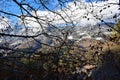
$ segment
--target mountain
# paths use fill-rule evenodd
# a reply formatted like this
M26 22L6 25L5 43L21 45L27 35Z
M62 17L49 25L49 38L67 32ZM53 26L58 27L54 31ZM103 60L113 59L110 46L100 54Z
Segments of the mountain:
M48 35L43 35L39 36L34 39L33 38L29 38L13 37L2 37L1 39L1 43L0 41L1 46L3 46L7 44L5 43L8 43L7 46L5 46L10 48L17 49L25 49L29 51L35 51L35 52L42 47L42 44L52 46L59 44L59 42L57 42L57 39L61 39L60 38L64 40L65 36L64 37L63 33L66 34L66 32L74 31L72 32L67 35L67 39L73 41L80 41L80 40L88 38L93 39L103 39L103 36L99 35L99 32L104 33L102 34L111 33L107 30L110 29L110 28L105 25L98 26L96 25L97 26L87 27L81 27L83 28L79 27L72 28L70 27L65 27L64 30L60 31L56 31L58 30L52 28L52 32L49 28L48 31L46 29L46 33L48 33ZM30 30L26 31L29 33L32 33L32 31ZM19 30L23 32L25 31L23 30ZM12 30L12 32L10 34L14 32ZM71 35L71 39L70 37Z
M63 39L63 41L66 36L67 35L68 40L78 41L85 38L99 39L103 39L103 35L99 35L99 33L105 34L109 34L111 32L109 32L111 28L110 27L112 27L115 25L120 18L120 10L118 5L114 5L113 2L118 3L118 1L117 0L113 1L107 0L109 1L101 2L96 2L98 3L93 2L92 4L90 3L76 1L76 4L72 2L69 2L65 8L61 10L60 9L55 11L56 12L46 11L39 11L41 10L36 11L36 13L33 11L30 13L34 16L39 18L40 19L36 19L36 18L23 15L20 17L24 17L24 19L19 20L18 25L22 28L18 28L14 26L11 26L10 20L4 17L0 17L1 21L0 23L1 27L1 32L8 34L22 35L26 36L30 36L37 35L42 33L44 34L34 38L29 38L15 37L11 37L1 36L0 42L0 46L2 46L7 43L9 43L9 47L12 48L16 49L19 48L28 48L29 50L33 49L33 51L35 51L39 48L41 48L41 45L42 43L47 45L54 46L54 42L55 44L59 44L61 43L57 41L59 38L60 42L62 38ZM108 25L110 26L109 28L108 26Z

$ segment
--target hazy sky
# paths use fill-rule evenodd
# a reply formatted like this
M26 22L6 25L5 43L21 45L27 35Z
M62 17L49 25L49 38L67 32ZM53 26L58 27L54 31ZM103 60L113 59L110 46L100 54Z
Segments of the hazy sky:
M57 7L59 8L57 8L59 12L65 19L68 23L66 24L71 23L71 19L76 25L79 24L85 25L89 25L93 24L94 25L98 23L100 21L98 20L93 16L101 17L99 18L106 20L106 21L115 22L113 21L119 18L119 17L114 19L112 18L115 14L116 15L120 14L120 10L119 12L118 7L119 9L118 5L116 5L108 4L109 2L116 2L116 1L118 2L119 0L110 0L107 2L93 3L94 5L93 7L89 7L92 5L90 3L86 3L86 5L82 6L78 1L76 6L73 2L73 0L68 0L68 3L67 4L63 4L62 7L64 7L65 10L63 11L59 10L60 6ZM61 17L57 15L57 17L55 14L48 12L50 11L45 11L42 7L38 9L37 14L40 16L45 16L46 20L50 20L54 19L54 21L52 21L52 24L57 24L55 23L59 24L66 23L60 18ZM1 0L0 2L0 8L1 6L0 10L6 11L12 13L16 14L21 15L21 10L14 2L10 1L4 3L3 4ZM57 0L49 0L49 3L45 5L49 8L49 9L54 10L57 4L58 4ZM40 4L36 4L36 6L33 0L26 0L29 4L35 8L39 8L37 7L41 5ZM14 22L11 23L18 22L17 18L8 16L6 16ZM32 27L31 25L34 23L34 25L39 25L33 22L28 21L29 23L28 25ZM93 1L93 2L97 0L86 0L86 2ZM83 9L79 9L79 7L83 8L84 7L86 6L87 7ZM108 9L107 6L108 6L110 5L110 6ZM28 18L27 20L31 19L32 18ZM106 4L108 5L104 6L104 4ZM89 13L92 11L93 11L93 13ZM27 8L25 5L24 8ZM98 7L100 6L102 5L102 7ZM106 8L106 9L103 8L107 7ZM86 18L83 17L87 16L86 17ZM20 1L22 0L18 0ZM98 0L100 1L102 0ZM63 1L64 3L64 0ZM101 11L102 10L104 11Z
M108 4L111 3L111 1L109 1L105 2L93 3L93 6L91 6L91 3L88 3L82 4L79 2L76 3L76 5L72 2L71 2L67 4L65 9L56 11L65 19L65 21L58 15L55 14L49 11L43 11L39 10L37 11L37 15L41 16L45 16L43 17L39 17L42 19L47 20L45 21L50 21L52 25L53 24L56 25L56 24L61 26L65 26L62 24L66 24L67 26L73 23L78 26L80 25L84 26L89 25L96 25L96 24L101 22L102 19L103 20L108 23L116 23L117 20L120 19L120 12L119 7L118 5ZM30 23L25 25L28 25L26 26L32 27L36 27L40 24L36 23L35 19L28 17L26 17L26 23ZM43 22L42 21L43 25L46 24L47 26L47 23ZM96 18L100 18L101 20L100 20ZM116 2L115 0L113 1L112 2ZM35 14L33 13L32 13L33 15ZM67 23L65 22L66 20L67 22ZM31 25L34 24L33 26ZM72 24L71 26L73 26Z

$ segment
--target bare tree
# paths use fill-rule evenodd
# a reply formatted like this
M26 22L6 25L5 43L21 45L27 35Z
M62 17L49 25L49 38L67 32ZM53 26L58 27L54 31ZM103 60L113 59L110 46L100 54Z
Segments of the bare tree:
M26 74L24 71L25 67L28 70L28 75L29 79L34 80L34 76L36 76L29 72L29 70L34 69L33 67L35 67L39 69L36 70L40 70L38 67L43 68L45 69L40 69L46 71L52 69L54 63L56 74L60 73L61 66L60 63L61 59L64 59L64 55L67 55L64 53L68 53L68 55L72 55L70 51L71 51L73 47L78 48L79 46L75 44L76 41L80 41L82 36L87 34L87 36L89 36L97 34L100 36L99 34L104 33L104 31L100 29L104 27L97 27L103 24L107 25L104 28L113 29L119 32L119 31L115 29L111 23L112 23L116 24L120 17L119 9L120 10L119 4L117 0L116 1L115 3L107 1L104 3L101 2L99 5L99 0L97 0L94 2L91 0L87 3L83 0L73 0L75 1L69 0L1 0L0 3L0 55L0 59L3 60L0 65L3 65L3 67L0 69L11 70L19 75L19 73ZM51 76L49 75L53 73L48 74L43 72L43 76L40 76L41 80L47 80L47 76ZM36 64L40 61L42 61L37 65L31 66L33 60ZM55 80L59 80L59 76L53 75L55 76ZM19 69L15 66L20 66L22 65L21 69ZM86 51L80 49L81 53L83 53ZM83 67L85 64L80 63ZM22 75L20 80L25 76ZM43 56L44 60L41 60ZM80 58L83 55L81 54ZM11 68L10 66L12 66L12 70ZM63 80L64 78L62 74ZM39 78L37 75L37 79ZM48 61L51 60L52 62ZM5 68L2 68L4 67L5 64ZM71 57L74 58L74 56ZM108 22L111 21L113 22ZM81 60L82 62L82 57Z

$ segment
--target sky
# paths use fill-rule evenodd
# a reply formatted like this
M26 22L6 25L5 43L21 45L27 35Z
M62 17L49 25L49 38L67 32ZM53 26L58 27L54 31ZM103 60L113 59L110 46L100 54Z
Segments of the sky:
M86 0L85 3L80 3L79 1L85 1L83 0L75 0L78 1L76 4L72 1L74 0L68 0L68 3L67 4L63 4L62 6L63 10L62 11L60 6L59 5L56 9L55 7L57 3L58 4L57 0L49 0L49 6L47 3L46 5L48 8L54 11L56 11L64 17L67 22L67 23L62 19L61 18L61 17L46 10L41 7L38 11L37 9L37 15L40 16L45 16L42 18L49 21L53 21L50 23L54 25L59 25L63 24L70 25L71 23L75 23L74 24L79 26L80 25L84 26L89 25L95 25L100 22L97 18L93 16L96 16L104 20L107 22L113 22L114 24L115 20L116 20L120 19L119 15L120 13L119 9L118 11L119 6L117 5L108 4L111 3L117 2L120 0L109 0L106 2L97 2L96 4L96 0ZM20 15L21 12L19 8L15 3L11 1L12 2L10 2L3 3L8 5L6 6L7 5L3 5L7 7L4 8L0 8L3 9L5 11L10 11L8 12L14 13ZM31 27L38 27L39 25L39 24L35 22L34 23L35 19L28 17L26 17L26 24L27 22L26 26ZM27 0L34 8L38 8L38 5L34 5L35 3L31 0ZM17 22L19 21L14 17L9 17L10 21L12 21L12 23ZM91 3L88 2L93 1L93 5L95 6L92 7ZM113 18L114 15L117 15L118 17L114 19ZM44 27L44 24L46 24L48 23L42 22ZM34 16L34 12L31 11L31 12ZM24 7L26 8L25 5ZM109 8L107 7L110 6ZM1 2L0 4L2 4ZM0 7L2 7L1 5Z
M16 14L20 14L21 13L20 9L13 1L9 0L7 1L1 0L0 3L1 10L12 12L14 12ZM47 2L46 5L49 9L54 10L56 10L56 6L59 4L58 1L59 0L48 0L48 4ZM25 0L29 3L31 3L29 4L35 8L37 8L41 5L39 4L37 4L33 1L35 0ZM65 8L67 4L74 1L74 0L61 0L64 1L62 2L67 1L66 5L65 3L59 3L63 5L62 6L57 8L58 9L62 7ZM46 10L41 6L41 8L39 8L39 10L44 11ZM91 2L97 1L95 0L85 0L87 2L93 1ZM84 0L75 0L77 1L84 1ZM16 0L20 2L22 0ZM102 1L103 0L96 0L98 1ZM43 0L43 1L44 1L45 0Z
M58 10L55 11L60 14L65 20L65 21L58 15L55 14L49 11L43 11L39 10L37 11L37 15L42 19L46 20L47 21L51 21L50 23L54 25L61 26L71 26L69 25L74 26L70 23L72 23L76 26L81 26L79 25L86 26L90 26L95 25L99 23L100 23L102 22L98 19L96 18L100 18L100 19L105 21L107 23L116 23L117 20L120 19L120 12L119 7L118 5L110 4L108 3L115 3L119 0L108 0L110 1L102 2L97 2L99 3L93 2L93 4L89 3L83 3L77 2L76 5L72 2L69 2L63 10L58 9ZM28 17L26 17L26 23L30 23L25 25L28 25L26 26L33 27L37 27L39 24L35 22L35 19ZM43 26L47 26L47 23L43 21L43 22L41 20L41 24L42 22L43 24ZM32 14L34 15L34 11ZM30 25L35 24L32 26Z
M11 13L18 14L16 15L21 15L21 10L16 3L11 0L7 0L9 1L5 0L7 1L1 0L0 3L0 10L5 11ZM56 9L56 5L58 5L58 1L56 0L47 0L50 2L46 3L46 5L50 10L54 10L53 11L62 7L63 9L66 5L67 4L62 4L62 6L58 6ZM40 5L42 4L36 4L34 0L26 0L27 3L31 3L29 4L36 9L39 8L40 11L44 11L47 10ZM17 22L17 18L12 16L12 17L9 16L9 18L12 19L13 22ZM67 0L68 3L74 0ZM16 1L20 2L23 0L18 0ZM1 14L0 12L0 15L3 15L4 17L4 14ZM65 0L61 0L63 1ZM44 1L45 0L43 0L43 1ZM25 6L24 5L24 7L25 7ZM40 6L41 6L41 7L40 8ZM5 16L6 16L6 15L5 15ZM7 17L8 17L8 16L7 16Z

